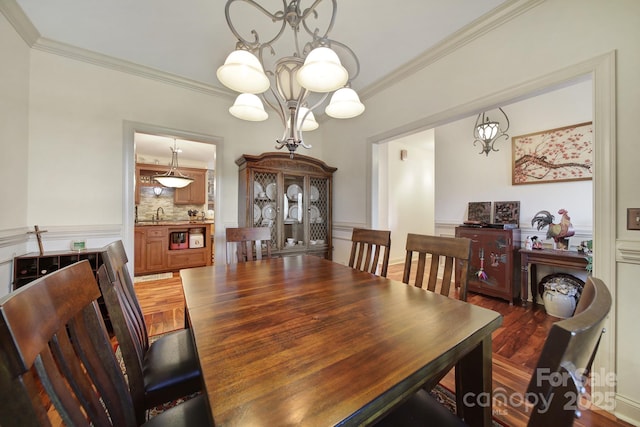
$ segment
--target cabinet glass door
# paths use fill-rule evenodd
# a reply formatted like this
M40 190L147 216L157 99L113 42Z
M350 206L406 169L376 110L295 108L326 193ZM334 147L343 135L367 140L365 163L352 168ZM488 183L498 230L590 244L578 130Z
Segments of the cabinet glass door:
M282 244L284 249L291 250L302 247L306 247L306 239L304 226L307 218L304 208L305 203L304 184L304 176L284 175L283 214L283 220L284 240Z
M253 199L252 220L248 225L253 224L254 227L269 227L270 229L272 247L277 247L277 235L278 197L277 174L273 173L255 172L254 175L252 194Z
M309 224L310 236L309 244L313 246L321 246L327 244L328 229L327 228L329 207L328 192L329 194L328 180L323 178L316 178L312 177L310 180L309 203Z

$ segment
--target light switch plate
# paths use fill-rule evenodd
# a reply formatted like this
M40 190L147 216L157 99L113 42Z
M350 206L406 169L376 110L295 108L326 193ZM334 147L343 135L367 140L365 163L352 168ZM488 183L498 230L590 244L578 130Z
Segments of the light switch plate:
M640 230L640 208L628 208L627 211L627 229L630 230Z

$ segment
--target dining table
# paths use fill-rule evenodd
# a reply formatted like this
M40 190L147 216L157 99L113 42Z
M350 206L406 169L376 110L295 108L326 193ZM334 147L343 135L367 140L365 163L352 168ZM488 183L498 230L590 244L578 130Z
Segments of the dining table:
M300 255L233 264L183 269L180 273L184 292L186 316L194 339L213 422L221 426L324 426L373 424L421 388L432 387L453 366L456 370L456 399L460 415L470 426L491 426L492 333L502 324L502 316L496 312L403 283L351 268L339 263L311 255Z

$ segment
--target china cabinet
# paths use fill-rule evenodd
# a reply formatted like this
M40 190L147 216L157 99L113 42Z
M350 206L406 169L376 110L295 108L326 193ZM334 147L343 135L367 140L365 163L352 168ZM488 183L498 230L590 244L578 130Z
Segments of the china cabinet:
M292 160L288 153L274 153L270 152L255 156L246 154L236 160L239 170L238 225L243 226L269 227L271 234L272 256L284 256L306 253L332 259L332 252L331 228L332 224L332 176L337 169L329 166L320 160L297 154Z
M456 227L455 237L466 237L471 239L471 259L469 271L468 290L486 295L505 299L512 304L515 298L519 296L520 290L518 278L520 273L519 261L520 257L516 256L521 244L519 229L506 229L463 227ZM459 284L459 275L455 281ZM458 268L455 273L458 275Z

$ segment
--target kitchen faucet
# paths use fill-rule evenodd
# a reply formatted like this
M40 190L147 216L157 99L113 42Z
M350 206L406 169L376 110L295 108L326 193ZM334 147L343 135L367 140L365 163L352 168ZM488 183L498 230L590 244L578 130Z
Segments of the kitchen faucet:
M162 215L164 215L164 211L162 207L158 207L156 211L156 221L160 221L160 211L162 211Z

